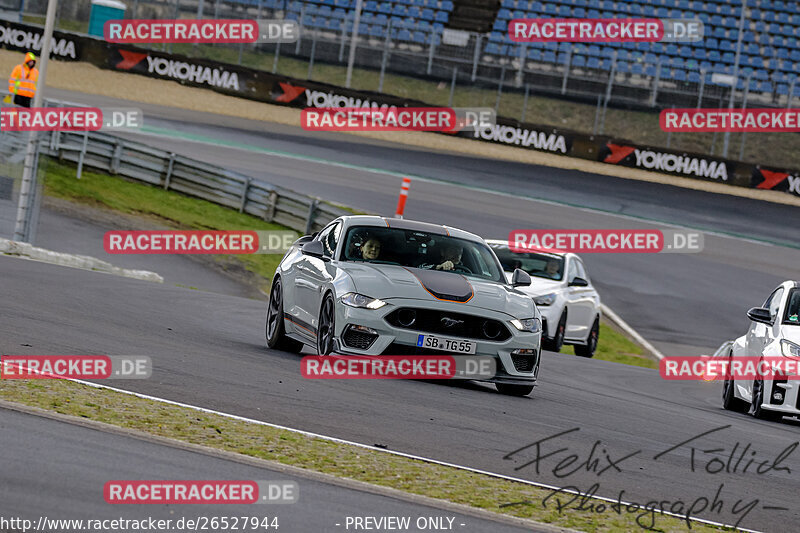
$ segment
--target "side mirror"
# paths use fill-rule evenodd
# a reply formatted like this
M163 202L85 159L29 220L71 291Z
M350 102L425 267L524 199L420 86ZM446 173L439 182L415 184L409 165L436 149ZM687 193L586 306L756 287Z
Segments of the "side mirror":
M573 287L585 287L589 285L589 282L585 279L580 277L576 277L567 285Z
M311 241L304 244L301 249L301 252L305 255L321 259L325 259L324 256L324 252L323 243L320 241Z
M769 325L772 325L772 318L769 310L765 308L759 307L755 307L750 309L747 313L748 318L752 321L762 323Z
M529 274L523 270L519 268L514 270L512 275L511 282L512 286L516 287L521 286L531 286L531 278Z

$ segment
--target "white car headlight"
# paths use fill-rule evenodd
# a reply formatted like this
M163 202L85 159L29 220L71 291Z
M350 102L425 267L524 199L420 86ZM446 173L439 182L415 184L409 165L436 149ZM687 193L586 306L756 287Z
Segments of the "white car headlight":
M386 302L379 299L369 297L358 293L351 292L344 294L341 298L341 302L346 305L357 308L363 308L375 310L380 308L386 305Z
M535 303L540 306L547 306L551 305L555 302L557 295L554 293L550 293L545 295L537 296L533 298Z
M781 349L783 356L787 357L800 359L800 345L794 343L785 339L781 341Z
M528 319L513 319L510 321L513 326L520 331L524 331L534 333L538 332L541 328L541 324L538 318L530 318Z

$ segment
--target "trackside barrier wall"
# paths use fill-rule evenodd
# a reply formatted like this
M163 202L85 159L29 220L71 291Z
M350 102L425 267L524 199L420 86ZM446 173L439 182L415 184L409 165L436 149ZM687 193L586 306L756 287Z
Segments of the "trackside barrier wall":
M352 213L345 209L312 197L266 183L245 175L169 152L100 132L50 132L41 143L41 153L61 160L77 163L82 159L83 166L202 199L285 226L302 233L317 232L336 217ZM85 137L86 150L82 155Z
M357 91L322 83L285 77L249 68L124 45L113 44L85 35L58 31L55 35L52 57L56 59L84 61L103 68L174 81L252 100L300 108L311 107L381 107L385 106L422 107L429 105L418 101L375 92ZM800 196L800 171L783 169L724 159L704 154L682 152L659 147L642 146L630 141L564 130L498 117L494 128L473 132L458 132L457 136L573 157L744 187L779 190ZM0 20L0 45L13 50L41 49L41 26Z

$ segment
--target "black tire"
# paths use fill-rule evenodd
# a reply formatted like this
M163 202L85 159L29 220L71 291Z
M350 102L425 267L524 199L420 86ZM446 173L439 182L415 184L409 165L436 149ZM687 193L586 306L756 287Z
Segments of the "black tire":
M581 357L592 358L596 351L599 339L599 317L597 317L594 322L587 339L587 344L583 345L574 345L574 351L576 355Z
M562 348L564 340L567 316L567 311L564 310L559 320L554 338L545 338L543 341L543 345L544 349L550 351L558 353Z
M333 298L329 292L323 300L320 310L319 320L317 334L317 351L318 355L329 355L333 350L335 327L335 310Z
M304 345L303 343L286 336L285 331L283 317L283 304L282 287L280 278L276 277L272 286L266 316L265 334L267 346L272 349L276 349L294 353L300 353Z
M747 413L750 407L750 404L743 400L736 397L734 393L735 384L733 380L726 379L723 383L723 409L741 413ZM729 363L728 368L731 368L732 354L729 354Z
M751 411L753 416L758 419L772 421L777 421L781 419L783 415L778 412L763 409L761 406L763 402L764 382L760 378L753 381L753 401L751 405Z
M506 395L513 396L526 396L532 392L535 386L531 385L517 385L497 383L496 387L499 393Z

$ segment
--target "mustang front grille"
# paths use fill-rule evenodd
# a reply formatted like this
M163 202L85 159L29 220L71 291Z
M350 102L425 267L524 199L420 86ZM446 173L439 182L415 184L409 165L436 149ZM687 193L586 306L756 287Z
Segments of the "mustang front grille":
M512 336L509 330L502 322L495 320L473 315L420 308L399 308L388 314L384 319L394 327L456 337L503 342Z

